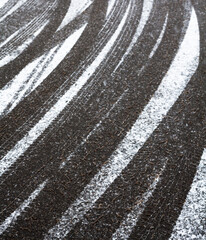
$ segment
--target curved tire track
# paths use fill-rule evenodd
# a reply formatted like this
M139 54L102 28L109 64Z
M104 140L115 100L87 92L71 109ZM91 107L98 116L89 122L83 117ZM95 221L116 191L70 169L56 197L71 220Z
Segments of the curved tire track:
M106 17L108 1L95 0L91 6L58 32L58 28L69 7L64 6L65 1L59 1L55 11L60 12L61 18L54 14L50 16L50 22L37 39L15 60L1 69L9 81L29 63L63 41L70 34L82 24L88 23L80 38L63 60L36 89L27 96L7 115L2 115L1 124L1 151L2 159L33 129L39 124L44 117L78 81L96 61L111 39L115 39L109 53L92 71L85 84L44 130L41 134L37 132L37 137L26 141L27 146L1 177L0 191L1 212L0 217L1 221L0 230L3 239L10 239L14 236L18 239L110 239L168 239L179 215L193 179L204 145L204 133L203 129L204 109L202 84L203 68L201 64L180 96L155 130L139 150L123 168L117 164L117 174L111 170L109 184L99 196L98 188L102 188L101 181L91 186L93 179L101 173L101 169L108 171L110 158L119 154L115 152L120 144L128 135L133 125L144 112L144 108L150 103L170 69L182 43L191 17L195 14L191 1L171 2L154 0L148 20L141 30L142 12L147 3L151 4L149 0L142 1L130 0L115 1L110 13ZM117 37L113 38L127 11L129 11L126 22ZM200 64L203 58L202 31L200 27ZM14 7L11 0L1 10ZM96 199L88 209L84 201L90 201ZM49 31L50 41L44 42L47 31ZM37 51L36 47L42 38L41 46ZM65 219L68 206L71 211ZM76 205L76 201L80 206L80 213ZM35 49L31 57L26 57ZM74 219L73 223L69 224L69 220ZM81 198L85 192L88 196ZM123 154L122 160L127 161ZM70 226L70 232L65 229ZM195 9L199 6L196 2ZM116 177L112 180L113 173ZM87 193L87 188L92 191Z

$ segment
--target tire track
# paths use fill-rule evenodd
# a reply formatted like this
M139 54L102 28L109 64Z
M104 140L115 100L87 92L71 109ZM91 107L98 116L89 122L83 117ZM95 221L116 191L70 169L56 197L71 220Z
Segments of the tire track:
M61 0L57 1L59 2L55 1L57 4L56 8L54 12L51 16L50 20L48 24L35 40L30 44L23 53L22 53L16 58L0 69L1 81L1 87L2 87L16 75L31 61L34 59L38 52L40 52L44 49L45 43L44 39L46 34L49 39L57 29L59 25L62 21L70 4L70 0L67 0L65 5L65 1Z
M0 113L3 115L7 113L12 111L15 106L24 98L26 97L40 85L43 80L53 71L64 58L72 48L84 30L86 26L86 24L79 29L66 39L63 43L58 45L51 50L33 62L27 65L27 67L21 71L21 73L15 77L13 81L7 86L0 91L0 99L2 99L2 104L0 108Z
M35 32L37 28L42 27L40 26L49 19L49 15L51 14L51 10L53 6L53 5L46 7L46 10L41 13L33 19L20 29L19 29L3 42L2 45L4 45L0 51L1 55L2 58L6 56L6 55L13 54L12 51L14 51L17 47L19 44L19 46L23 44L28 38L29 37L31 37L34 32ZM11 37L11 42L10 40ZM7 43L8 41L8 45Z
M204 118L202 96L201 84L202 64L198 67L199 62L194 50L200 42L200 63L202 59L202 33L199 40L198 25L194 9L189 1L180 2L154 1L152 8L144 8L152 1L113 1L109 3L96 0L82 12L71 21L68 14L71 8L64 11L64 20L59 22L51 35L50 41L42 46L32 59L27 61L22 69L26 69L32 63L43 63L42 67L33 68L33 75L37 74L36 80L29 82L30 76L21 87L31 88L17 105L1 119L1 156L10 164L4 173L1 177L0 189L1 193L1 223L2 239L10 239L14 236L18 239L128 239L168 239L182 207L196 170L204 144L202 140L204 136L202 120ZM70 51L49 71L49 65L55 58L64 41L77 29L81 27L87 24L80 37ZM24 142L25 137L39 126L41 131L42 125L46 126L42 131L35 132ZM85 82L75 94L76 85L81 78ZM9 155L19 144L20 155ZM26 37L26 30L16 36ZM59 113L53 119L50 111ZM65 95L70 100L62 105ZM91 76L87 76L88 69L92 71ZM182 46L187 46L187 52L183 50ZM124 19L123 29L119 29ZM189 28L195 31L188 34ZM51 122L45 120L47 115ZM16 100L13 96L10 103ZM31 34L31 28L26 28ZM43 79L36 85L38 79ZM103 51L107 48L108 53Z
M35 0L27 0L27 2L20 8L11 15L1 23L0 23L2 35L0 36L1 38L1 42L5 40L14 33L27 24L39 15L40 15L48 8L50 8L49 5L53 5L55 2L56 1L51 0L44 4L43 5L41 0L33 1ZM24 17L25 18L21 19L23 15ZM33 10L36 9L36 11Z
M179 56L178 53L171 67L171 72L168 72L165 78L166 80L163 79L156 92L150 102L145 108L125 138L109 159L107 164L104 165L100 171L90 182L84 189L80 196L66 211L57 225L49 231L49 235L44 239L63 239L70 231L76 222L81 220L89 209L93 206L96 201L105 191L114 180L119 176L121 172L129 163L133 158L133 157L143 145L161 121L163 117L174 103L179 96L190 79L190 78L198 66L198 59L199 50L197 45L188 53L184 50L181 53L181 48L185 49L190 41L190 35L195 32L189 33L191 32L195 26L189 25L188 35L187 33L180 49ZM185 74L181 82L181 69L178 74L176 69L178 65L183 64L185 53L187 56L188 62L184 64L187 70L182 66ZM179 84L170 78L175 76L180 82ZM171 101L168 97L168 91L175 95L170 95ZM167 99L167 105L162 103ZM195 42L199 45L198 37ZM194 60L197 62L196 67L194 66ZM189 78L185 83L185 76ZM170 83L174 81L173 86ZM175 71L177 76L172 72ZM193 14L191 18L194 18ZM195 28L194 31L198 31ZM188 59L190 55L191 59ZM196 32L194 33L198 36Z
M70 87L73 80L67 78L73 73L74 77L78 78L82 72L82 68L86 63L83 61L77 72L78 75L74 72L77 66L82 62L80 61L87 57L87 54L90 49L90 45L85 44L85 39L89 43L91 43L91 47L95 40L95 36L98 32L102 25L104 20L101 15L97 15L100 20L95 22L95 16L98 5L98 0L95 4L94 10L89 24L82 36L79 40L77 45L73 48L71 54L67 55L65 59L52 74L52 75L45 79L42 85L37 90L38 94L34 92L30 98L19 104L18 109L12 114L6 118L1 122L1 126L5 126L8 128L1 132L1 138L4 142L4 135L8 140L8 134L14 134L16 128L19 128L25 121L25 119L18 118L16 117L16 124L15 128L7 124L14 116L18 116L20 111L24 116L30 118L34 122L35 117L32 116L34 111L35 113L37 108L41 106L42 102L46 102L46 101L49 96L53 97L55 90L56 92L56 96L54 100L49 102L47 101L50 104L43 107L45 108L40 110L41 115L38 116L36 122L45 114L48 109L52 107L61 92L66 86ZM94 62L94 57L98 51L93 53L89 56L90 62L87 64ZM35 100L35 105L31 112L28 112L27 106L30 105L30 107ZM60 80L58 77L58 82L56 77L59 72L64 72ZM22 137L28 129L23 126L25 130L21 128ZM68 61L74 63L71 65L66 64ZM32 125L35 123L29 122L31 123L27 122L27 125ZM40 100L38 96L39 93L42 97ZM60 85L61 88L58 92L57 90ZM107 39L105 39L101 46L102 46ZM106 26L108 32L108 22ZM104 36L100 36L99 40ZM62 82L65 84L61 86ZM50 91L46 90L50 88ZM90 37L88 40L88 35ZM99 25L97 24L99 21ZM103 7L104 10L104 4Z

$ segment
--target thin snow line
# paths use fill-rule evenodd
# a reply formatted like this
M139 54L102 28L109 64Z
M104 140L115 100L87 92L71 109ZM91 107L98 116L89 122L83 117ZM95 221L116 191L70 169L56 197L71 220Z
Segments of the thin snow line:
M144 210L145 209L145 205L149 199L152 195L157 185L161 178L160 176L163 170L161 170L160 174L158 174L155 178L153 182L149 187L147 191L143 194L141 199L133 206L131 211L125 218L122 222L119 227L112 236L112 240L124 240L128 239L132 232L132 231Z
M143 30L149 18L153 5L153 0L144 0L142 13L141 16L138 26L131 42L125 53L116 67L114 71L114 73L125 59L126 57L130 52L137 41Z
M164 24L162 28L161 32L156 42L156 43L153 48L149 56L149 58L153 58L152 57L156 51L160 44L164 35L166 29L168 18L168 13L167 13Z
M127 91L126 89L123 93L113 105L111 108L105 115L95 126L83 140L75 149L64 162L61 163L59 168L62 169L66 164L66 163L70 161L71 159L75 154L80 147L88 140L90 136L94 134L101 125L104 120L108 117L111 112L123 97Z
M6 218L4 222L0 225L0 235L2 235L7 228L13 225L14 225L17 220L17 219L24 211L34 200L39 194L43 189L47 183L48 179L38 186L38 187L29 197L29 198L24 201L10 216Z

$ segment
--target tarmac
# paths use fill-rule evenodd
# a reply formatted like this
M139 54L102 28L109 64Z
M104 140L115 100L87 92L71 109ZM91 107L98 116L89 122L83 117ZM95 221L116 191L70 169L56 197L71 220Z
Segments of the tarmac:
M141 240L176 240L206 240L206 145L205 138L206 114L206 57L206 1L197 0L171 1L163 0L3 0L0 4L0 162L0 239L11 240L51 240L55 239L84 240Z

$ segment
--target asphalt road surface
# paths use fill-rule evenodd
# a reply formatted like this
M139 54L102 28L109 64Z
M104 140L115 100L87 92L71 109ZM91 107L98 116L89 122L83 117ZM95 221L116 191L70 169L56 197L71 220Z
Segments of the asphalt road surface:
M206 240L206 147L205 143L206 73L206 0L46 0L0 0L0 182L0 239L11 240L48 240L52 239L115 240L137 239L152 240Z

